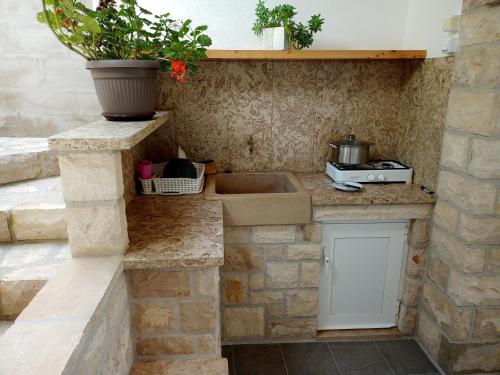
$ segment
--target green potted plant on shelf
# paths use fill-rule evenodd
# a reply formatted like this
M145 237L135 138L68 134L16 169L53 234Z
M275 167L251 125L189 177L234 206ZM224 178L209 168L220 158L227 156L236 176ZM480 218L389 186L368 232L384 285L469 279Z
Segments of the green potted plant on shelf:
M87 60L86 67L91 73L98 98L103 110L103 115L109 120L143 120L152 118L155 106L157 73L159 69L169 73L171 77L182 83L188 73L196 73L198 60L206 58L206 48L212 44L211 39L204 33L208 26L191 27L191 20L181 21L172 19L169 13L156 15L138 5L136 0L121 0L118 5L112 0L101 0L99 6L94 10L88 8L77 0L42 0L42 10L36 15L39 21L48 25L54 35L63 45Z
M290 48L301 49L306 48L311 46L313 42L313 35L321 30L324 20L320 14L312 15L306 26L300 22L293 21L297 13L295 7L291 5L287 4L278 5L271 9L267 8L263 0L258 0L256 11L256 19L252 29L256 35L263 37L263 41L264 49L273 49L281 50Z

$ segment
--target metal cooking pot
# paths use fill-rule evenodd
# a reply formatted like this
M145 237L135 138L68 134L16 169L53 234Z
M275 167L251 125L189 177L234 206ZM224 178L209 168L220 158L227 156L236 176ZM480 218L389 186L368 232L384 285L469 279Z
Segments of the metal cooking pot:
M343 140L335 142L330 143L330 147L332 147L333 151L332 160L334 163L343 164L353 165L364 164L368 162L369 154L369 149L372 144L367 142L356 140L354 135L349 135L347 140Z

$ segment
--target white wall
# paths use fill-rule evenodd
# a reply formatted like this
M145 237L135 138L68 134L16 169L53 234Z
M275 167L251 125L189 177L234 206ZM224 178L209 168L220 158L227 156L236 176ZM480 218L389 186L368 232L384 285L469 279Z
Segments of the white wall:
M409 0L315 0L266 0L267 7L271 7L281 3L289 3L295 6L299 14L298 19L306 22L312 14L320 13L325 19L323 31L316 35L312 48L319 49L394 49L403 47L405 25ZM213 40L213 49L260 49L261 45L260 39L254 35L251 29L255 18L256 0L191 0L175 1L140 0L142 5L156 13L169 11L175 18L185 19L190 17L195 24L207 24L209 28L209 34Z
M410 0L409 3L404 44L404 49L427 49L430 58L443 56L442 50L446 48L448 40L448 34L442 31L442 20L450 16L461 14L462 0Z

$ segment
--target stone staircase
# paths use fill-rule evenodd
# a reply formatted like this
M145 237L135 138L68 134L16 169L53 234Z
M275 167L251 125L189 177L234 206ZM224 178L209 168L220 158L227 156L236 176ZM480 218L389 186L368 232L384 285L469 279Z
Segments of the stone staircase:
M68 244L65 240L67 235L64 203L57 159L48 148L46 138L0 138L0 337L10 326L12 322L29 303L50 278L55 274L57 267L71 256Z

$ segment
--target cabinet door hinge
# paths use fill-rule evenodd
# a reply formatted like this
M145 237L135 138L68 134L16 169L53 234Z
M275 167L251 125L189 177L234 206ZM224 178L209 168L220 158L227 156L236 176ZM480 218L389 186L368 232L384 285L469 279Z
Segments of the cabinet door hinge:
M399 317L400 308L401 304L401 300L397 300L396 303L395 309L396 321L396 323Z

